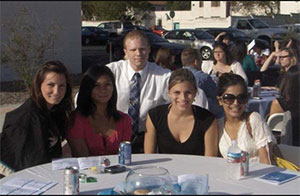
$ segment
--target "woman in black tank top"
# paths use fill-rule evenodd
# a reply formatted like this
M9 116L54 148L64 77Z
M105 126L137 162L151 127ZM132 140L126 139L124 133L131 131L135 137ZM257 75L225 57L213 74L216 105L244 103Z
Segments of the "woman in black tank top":
M197 92L197 88L194 76L188 69L178 69L172 72L169 82L168 92L171 103L155 107L149 111L146 122L146 128L144 146L145 153L156 153L154 152L173 154L189 154L211 156L217 156L218 152L218 130L215 116L207 110L198 106L192 105Z

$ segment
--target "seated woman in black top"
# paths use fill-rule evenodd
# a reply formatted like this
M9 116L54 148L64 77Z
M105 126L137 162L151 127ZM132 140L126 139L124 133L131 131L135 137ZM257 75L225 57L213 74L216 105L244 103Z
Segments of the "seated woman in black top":
M35 74L32 85L30 98L25 101L19 108L7 113L5 119L0 139L0 145L1 161L16 171L24 169L33 166L46 163L51 162L52 158L58 158L62 156L62 151L61 142L64 138L69 115L73 107L71 87L68 72L65 66L60 61L51 61L44 64Z
M217 156L218 150L218 129L216 120L214 115L207 110L198 106L192 105L197 92L196 82L193 74L189 70L181 68L173 71L169 81L168 93L171 103L169 104L158 106L150 110L149 111L146 121L146 128L144 144L144 153L155 153L158 146L158 153L183 154L187 154L211 156Z

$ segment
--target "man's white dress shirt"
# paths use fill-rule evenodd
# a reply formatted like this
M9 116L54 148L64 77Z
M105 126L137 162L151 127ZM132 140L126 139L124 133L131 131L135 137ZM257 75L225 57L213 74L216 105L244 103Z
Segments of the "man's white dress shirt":
M140 91L140 111L139 132L145 132L145 122L149 109L153 108L159 105L165 104L170 102L167 92L168 92L168 81L171 74L171 70L163 68L151 62L147 62L147 63L143 70L139 71L141 76ZM130 84L133 80L133 76L135 72L130 65L130 62L127 60L122 60L110 63L105 66L109 67L115 76L115 80L118 96L117 109L125 113L128 113L129 101L130 88ZM195 99L194 104L208 109L208 105L206 97L204 93L201 89L198 89L198 93Z

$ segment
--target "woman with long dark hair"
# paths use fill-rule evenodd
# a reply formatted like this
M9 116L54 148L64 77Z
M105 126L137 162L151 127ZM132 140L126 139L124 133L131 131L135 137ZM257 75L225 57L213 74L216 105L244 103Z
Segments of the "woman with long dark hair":
M249 113L245 111L248 99L247 90L247 86L243 78L236 74L226 73L220 76L218 97L219 103L223 108L225 113L225 117L218 119L219 131L219 148L221 155L225 158L227 158L227 152L232 140L236 140L240 149L249 153L250 161L253 162L259 162L267 164L271 164L271 152L272 142L276 142L275 138L264 119L256 112Z
M109 68L105 66L93 66L87 70L82 79L77 100L77 107L72 116L72 120L67 135L67 139L72 151L72 155L77 157L113 154L117 153L120 142L125 141L130 141L131 135L131 118L126 114L121 112L116 109L117 99L117 92L115 84L115 79L113 74Z
M69 74L65 66L59 61L49 61L42 66L36 73L33 80L30 98L25 101L20 107L6 114L3 129L1 136L1 160L10 167L16 171L40 164L51 162L52 158L60 158L62 155L61 141L64 139L70 114L73 108L72 95L72 91L70 83Z
M214 75L218 77L218 78L224 73L234 73L240 75L244 78L245 82L248 83L248 80L246 75L241 64L237 61L233 60L228 47L226 44L217 42L215 45L213 51L213 61L214 62L208 61L202 64L202 71L210 75Z
M246 44L242 41L240 40L236 40L233 45L230 49L230 53L231 53L233 59L239 62L242 66L245 72L248 71L253 71L251 72L257 71L259 70L255 63L255 62L252 56L247 54L247 48Z
M280 97L273 100L270 111L270 115L274 114L275 113L283 113L287 111L291 111L292 121L292 144L295 146L300 146L299 121L299 112L300 108L299 99L299 80L300 76L299 65L294 65L285 70L287 71L286 72L283 77L279 86L280 93ZM281 56L283 58L287 58L282 56Z

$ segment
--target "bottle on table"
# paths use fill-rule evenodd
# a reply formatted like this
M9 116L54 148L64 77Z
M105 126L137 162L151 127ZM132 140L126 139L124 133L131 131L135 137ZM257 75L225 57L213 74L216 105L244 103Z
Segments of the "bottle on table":
M238 180L241 179L241 158L241 149L239 148L236 140L232 140L231 143L231 145L228 150L227 155L227 166L228 164L227 171L227 177L234 180Z
M254 81L254 83L252 91L252 97L257 98L259 98L261 86L260 80L258 79Z

